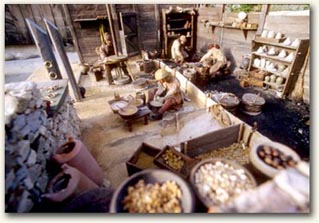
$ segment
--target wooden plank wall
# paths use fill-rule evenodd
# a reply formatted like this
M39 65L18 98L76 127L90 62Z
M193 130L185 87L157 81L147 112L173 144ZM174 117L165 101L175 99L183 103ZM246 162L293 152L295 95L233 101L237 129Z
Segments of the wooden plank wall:
M197 41L196 45L197 51L199 51L203 53L206 52L207 45L211 43L218 43L221 29L216 28L213 34L212 29L210 26L205 26L203 22L205 20L212 21L216 22L221 21L222 17L223 10L222 5L219 6L211 8L200 8L198 9L197 30Z
M216 21L232 22L237 17L237 13L222 13L222 5L210 8L198 8L199 15L197 23L197 51L202 53L206 52L207 45L211 43L215 43L219 44L224 51L226 56L232 63L231 69L234 69L235 67L239 67L243 55L250 54L251 42L253 38L256 31L247 31L247 39L245 39L243 31L235 29L231 29L216 27L213 34L212 29L203 25L202 20L208 19L210 23L212 21L218 22ZM248 18L249 22L254 23L258 23L259 13L248 13Z
M156 13L160 12L156 12L156 8L155 4L138 4L137 7L138 14L140 21L140 28L139 26L140 31L141 47L145 50L152 50L157 48L158 28L156 23Z
M63 13L62 4L5 4L6 14L6 22L5 31L6 41L6 45L15 44L33 44L33 40L31 35L26 25L25 18L28 18L32 20L44 29L45 29L43 18L45 17L54 23L58 28L62 37L64 42L72 42L71 36L66 25L65 17Z
M68 4L67 6L69 10L76 37L77 38L80 50L83 60L82 62L93 63L99 58L95 51L95 48L101 45L99 30L99 22L94 21L92 22L85 22L90 26L84 26L82 22L74 20L89 19L95 18L98 16L107 16L106 5L104 4ZM107 19L103 22L108 30L108 21Z

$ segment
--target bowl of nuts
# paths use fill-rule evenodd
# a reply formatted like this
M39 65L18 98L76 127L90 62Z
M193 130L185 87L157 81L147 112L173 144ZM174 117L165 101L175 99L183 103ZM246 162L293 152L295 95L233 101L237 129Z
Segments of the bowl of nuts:
M271 178L275 176L280 170L285 169L291 167L295 167L300 160L300 158L298 154L290 148L282 144L274 142L264 142L257 144L251 149L250 154L250 159L253 165L261 172L267 176Z
M190 177L190 181L197 196L207 208L214 206L220 206L225 204L229 202L244 192L255 188L257 184L254 178L248 170L236 162L220 158L212 158L203 160L195 165L192 169Z
M191 188L186 181L179 176L167 170L157 169L148 169L134 174L123 182L114 193L111 201L110 210L111 213L190 213L194 211L195 205L194 195Z

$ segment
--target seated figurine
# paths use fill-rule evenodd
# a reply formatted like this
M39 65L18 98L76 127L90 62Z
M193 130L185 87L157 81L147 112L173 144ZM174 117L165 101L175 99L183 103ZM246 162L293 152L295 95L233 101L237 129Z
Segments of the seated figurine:
M212 77L212 78L216 76L219 72L224 73L228 72L228 70L231 64L229 60L228 62L227 59L223 52L220 48L220 46L216 44L213 44L208 46L208 50L206 54L198 61L204 65L209 67L209 76Z
M179 80L175 77L170 74L169 72L162 68L163 69L158 69L155 73L155 77L156 81L158 81L160 86L156 88L151 89L148 93L148 102L149 102L155 99L163 103L163 106L159 109L158 113L162 116L163 113L171 109L173 109L177 110L182 107L183 102L183 98Z

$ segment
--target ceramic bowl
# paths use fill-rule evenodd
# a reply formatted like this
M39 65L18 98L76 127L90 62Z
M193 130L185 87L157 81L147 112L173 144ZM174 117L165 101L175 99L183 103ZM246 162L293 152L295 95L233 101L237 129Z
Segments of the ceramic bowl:
M298 154L290 148L282 144L276 142L268 141L267 142L263 142L256 144L251 148L249 156L251 161L255 168L256 168L261 172L267 176L271 178L273 178L280 170L273 167L267 164L259 157L258 152L258 151L261 147L266 146L274 148L278 150L284 154L286 156L291 156L294 161L299 162L300 158Z
M217 205L222 205L216 201L219 199L215 199L217 195L218 188L212 193L213 197L208 196L209 187L208 182L203 183L198 175L198 171L209 164L216 166L220 166L222 165L230 167L237 171L240 170L245 176L245 181L250 182L251 189L257 185L255 180L251 173L244 167L236 162L230 160L219 158L212 158L203 160L198 163L192 168L190 177L190 181L195 192L197 196L204 205L208 208ZM238 179L239 181L244 179L238 178L233 174L228 173L224 172L222 176L217 174L213 174L213 171L207 172L207 177L210 177L212 179L211 183L218 182L222 181L221 177L225 178L234 177ZM237 194L236 185L232 189L233 192L231 193L233 197L229 197L229 201L240 194ZM240 193L244 192L246 190L242 190ZM207 184L205 185L202 184Z
M136 185L139 180L144 180L145 184L165 183L167 181L175 181L177 185L178 185L182 192L182 196L180 200L181 201L182 211L184 213L192 213L195 208L195 197L191 188L187 182L179 176L171 171L160 169L148 169L134 174L123 182L117 188L112 197L110 208L110 213L124 213L128 211L125 211L122 203L125 197L127 196L129 187Z
M137 107L132 105L129 105L123 108L118 110L118 112L121 116L125 117L129 117L137 113L138 112L138 108Z

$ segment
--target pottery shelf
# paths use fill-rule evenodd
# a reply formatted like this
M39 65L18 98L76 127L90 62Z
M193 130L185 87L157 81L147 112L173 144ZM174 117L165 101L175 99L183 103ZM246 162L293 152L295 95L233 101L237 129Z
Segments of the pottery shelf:
M195 40L196 34L195 35L196 27L196 21L197 15L194 9L187 10L182 12L174 11L168 11L164 8L162 11L162 18L163 24L162 29L163 35L163 42L164 56L170 58L171 56L171 48L173 41L182 35L185 35L187 38L186 47L189 49L190 53L195 52L195 48L196 44ZM171 33L174 32L174 34Z
M291 93L296 83L299 74L304 64L307 53L309 46L309 39L300 39L299 38L300 42L298 46L285 45L281 42L275 42L270 39L267 42L266 38L261 39L259 36L255 36L252 41L251 52L251 58L250 63L248 69L249 72L258 70L267 72L267 76L272 75L281 76L284 80L283 84L263 81L265 87L270 86L276 91L277 97L284 98ZM285 66L285 76L281 70L281 72L263 67L254 64L255 59L264 60L274 63L275 67L281 66ZM260 47L264 47L268 49L274 48L277 53L274 55L270 55L266 52L262 53L256 52ZM279 57L277 54L283 50L285 51L286 57ZM288 60L286 58L289 54L293 54L293 57Z

